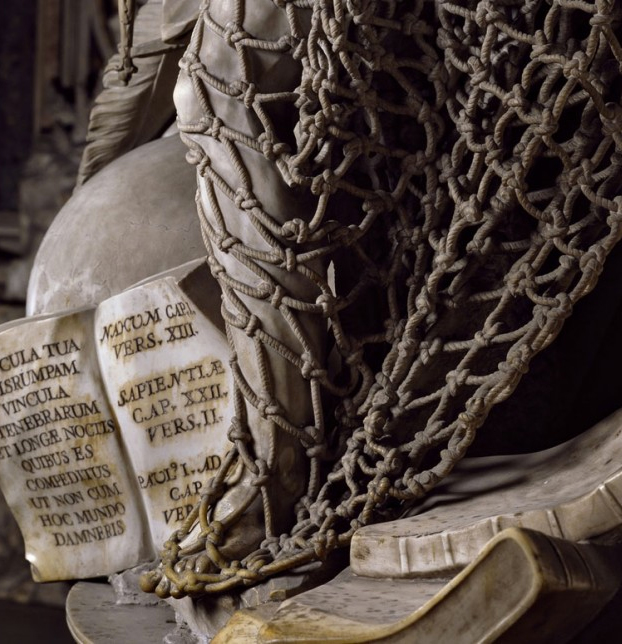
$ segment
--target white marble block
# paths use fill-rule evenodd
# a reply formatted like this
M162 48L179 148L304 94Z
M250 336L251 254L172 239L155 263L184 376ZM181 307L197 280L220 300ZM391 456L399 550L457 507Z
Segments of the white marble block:
M0 328L0 486L21 528L34 579L42 581L94 576L131 565L149 554L143 546L140 501L132 475L123 458L118 429L101 383L93 334L93 309L13 323Z
M42 581L89 577L115 572L152 558L172 532L180 526L199 499L206 483L221 466L230 447L227 435L232 413L230 402L232 378L228 362L228 346L220 313L220 292L201 259L143 283L102 303L98 308L27 319L0 327L0 485L22 531L35 578ZM235 466L229 474L229 483L237 474Z
M190 298L173 276L167 276L129 290L102 303L97 310L95 329L100 366L107 392L119 424L123 429L123 439L135 471L155 547L159 548L175 529L179 527L199 499L205 483L219 468L230 445L227 438L232 412L230 404L231 374L228 364L228 346L224 332ZM219 296L209 290L210 278L204 265L182 281L191 285L197 281L206 285L202 293L215 316L219 316Z

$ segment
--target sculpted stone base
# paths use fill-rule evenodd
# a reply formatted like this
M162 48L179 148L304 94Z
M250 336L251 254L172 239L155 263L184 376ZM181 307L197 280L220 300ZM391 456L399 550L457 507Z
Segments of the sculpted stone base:
M622 429L622 412L618 412L578 438L546 452L518 456L465 459L456 475L439 488L439 495L424 502L415 517L359 530L351 551L351 566L331 581L298 595L285 578L243 593L247 601L225 597L216 602L171 602L194 628L197 641L214 636L213 644L253 643L270 644L333 642L343 644L371 642L506 642L571 642L617 641L617 617L622 600L622 546L618 544L622 515L617 491ZM235 608L260 601L262 605L237 611L221 629ZM70 597L69 614L74 610ZM595 618L607 606L602 617Z
M579 545L534 531L511 528L494 537L473 562L452 579L393 580L356 577L349 568L327 584L283 602L270 602L254 608L238 611L211 641L215 644L259 643L263 644L320 643L359 644L371 642L433 644L450 641L459 644L496 641L508 644L594 641L580 638L572 640L603 608L619 589L622 548L618 546ZM185 629L170 632L170 613L162 606L120 606L113 603L114 593L100 584L79 583L71 592L68 601L68 624L77 642L102 644L115 641L120 629L144 625L135 641L139 644L166 641L181 644L210 641L208 634L191 636Z

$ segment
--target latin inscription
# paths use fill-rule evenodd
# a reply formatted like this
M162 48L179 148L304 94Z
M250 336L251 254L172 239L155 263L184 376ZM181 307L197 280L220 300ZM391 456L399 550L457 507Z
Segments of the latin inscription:
M200 313L175 284L154 282L117 296L99 307L97 325L98 350L109 397L131 454L137 479L151 521L154 543L159 543L186 518L202 494L208 478L218 471L230 446L226 438L230 417L230 375L226 362L228 349L225 338L205 316Z
M53 320L13 327L0 333L0 476L7 498L25 507L16 513L25 520L21 525L30 552L34 554L40 568L45 570L50 561L59 559L52 550L103 542L120 537L127 532L127 515L136 512L136 497L125 474L114 421L99 379L92 334L92 313L69 315L66 322ZM67 560L68 572L55 572L58 578L72 578L71 563ZM31 344L7 351L6 348L29 339ZM47 341L35 342L40 334Z

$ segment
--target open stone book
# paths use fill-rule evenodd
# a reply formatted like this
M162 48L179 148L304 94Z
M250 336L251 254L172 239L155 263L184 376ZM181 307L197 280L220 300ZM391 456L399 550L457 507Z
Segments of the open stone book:
M228 402L231 374L228 364L228 347L220 314L220 294L206 264L200 260L154 278L101 303L97 308L25 319L0 326L0 486L20 526L34 578L40 581L86 578L114 572L153 558L168 536L179 527L199 499L205 482L220 468L229 445L227 435L232 411Z

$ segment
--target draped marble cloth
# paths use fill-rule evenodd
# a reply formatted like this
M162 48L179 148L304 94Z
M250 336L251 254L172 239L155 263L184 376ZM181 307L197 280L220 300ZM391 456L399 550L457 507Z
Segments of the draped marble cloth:
M146 586L162 595L202 594L260 582L268 576L326 556L334 548L347 545L357 527L396 517L435 486L465 453L493 406L509 397L535 356L554 340L577 302L595 286L606 258L622 234L621 4L607 0L523 0L447 2L440 0L257 0L204 3L183 62L177 97L180 129L199 177L198 204L212 271L223 289L223 311L232 347L236 417L229 433L234 449L184 526L165 546L160 567ZM266 536L256 549L234 560L222 553L230 525L214 519L213 510L227 489L227 467L242 462L262 507ZM306 459L305 490L294 501L287 529L274 531L275 500L270 487L281 435L298 444ZM310 402L308 419L292 419L287 402L278 397L271 371L279 359L298 374ZM259 451L249 417L258 417L270 425L268 447ZM238 351L243 336L257 368L250 373Z

